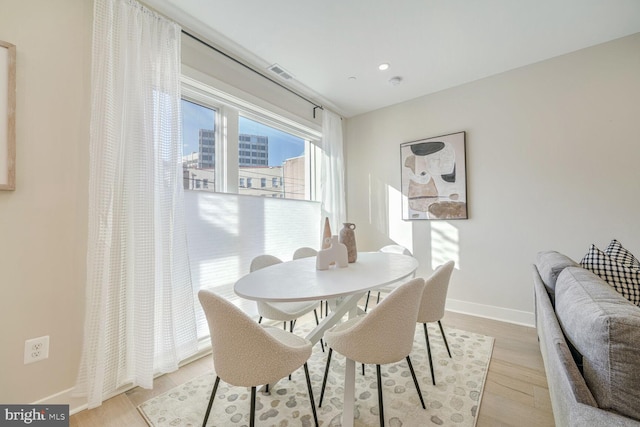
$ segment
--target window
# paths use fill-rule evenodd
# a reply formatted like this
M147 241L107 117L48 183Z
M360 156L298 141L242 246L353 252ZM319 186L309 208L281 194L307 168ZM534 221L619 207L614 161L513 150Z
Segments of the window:
M275 194L267 194L273 197L278 197L294 199L309 199L311 182L307 166L309 162L308 156L309 148L308 141L300 137L264 123L260 120L240 115L239 121L240 140L251 142L251 152L240 150L239 163L241 176L253 176L261 178L261 186L244 194L263 195L267 191ZM272 185L268 190L266 184L267 179L271 179ZM284 180L285 185L277 185ZM245 153L249 153L248 157Z
M191 190L226 192L260 196L276 194L278 198L314 200L317 186L315 176L318 159L316 143L320 138L320 132L268 111L189 78L183 76L183 155L184 189ZM267 182L271 181L272 185L249 185L247 178L263 179ZM196 180L200 180L201 186L196 186ZM208 185L203 185L205 178Z
M209 182L215 187L215 151L217 110L183 98L182 104L183 150L182 162L183 170L183 186L185 190L209 189ZM201 187L201 182L207 183Z
M320 204L314 201L316 190L316 166L320 158L316 145L321 136L319 131L223 92L187 76L182 76L183 146L183 168L186 223L190 262L190 270L195 296L201 287L210 287L239 306L248 304L233 293L234 282L244 274L252 256L259 251L285 257L298 247L315 245L317 241L316 225L320 223ZM198 337L204 338L209 334L204 314L196 301L196 317ZM277 237L291 230L292 221L301 223L295 227L301 231L285 241ZM269 233L247 234L258 225ZM269 180L277 185L266 186ZM282 221L289 214L292 220Z

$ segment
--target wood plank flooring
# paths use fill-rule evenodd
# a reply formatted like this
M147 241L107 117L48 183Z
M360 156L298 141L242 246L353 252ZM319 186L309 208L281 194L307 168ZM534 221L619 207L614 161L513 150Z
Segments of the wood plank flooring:
M544 369L535 329L457 313L447 312L442 322L445 328L450 327L492 336L496 339L477 422L477 427L499 427L503 426L532 427L554 426L554 422ZM147 425L135 407L141 403L172 388L209 371L212 365L209 355L181 368L177 371L157 378L154 382L154 389L150 390L135 388L104 402L101 407L77 413L70 418L70 427L116 427L125 426L134 427Z

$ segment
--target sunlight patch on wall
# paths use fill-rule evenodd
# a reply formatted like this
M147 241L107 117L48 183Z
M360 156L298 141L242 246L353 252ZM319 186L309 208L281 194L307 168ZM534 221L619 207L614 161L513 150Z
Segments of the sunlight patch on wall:
M388 185L387 187L388 211L388 237L397 244L405 247L413 253L414 252L413 243L412 222L402 220L402 195L400 191Z
M374 178L370 173L368 177L369 181L368 207L369 215L369 222L379 233L387 234L388 230L388 225L387 208L389 205L385 188L386 184L380 180Z
M431 250L432 254L431 259L432 270L450 260L453 260L457 269L460 269L459 246L459 233L458 229L449 223L444 221L430 221L431 229Z

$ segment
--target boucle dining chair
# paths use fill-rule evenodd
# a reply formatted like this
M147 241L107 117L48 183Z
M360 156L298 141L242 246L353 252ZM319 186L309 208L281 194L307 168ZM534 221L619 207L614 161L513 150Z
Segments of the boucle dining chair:
M318 305L318 301L286 302L278 302L256 301L259 317L258 323L261 323L263 318L284 322L285 330L287 322L290 322L289 331L293 332L295 321L304 315L313 311L314 313L316 324L319 324L316 308ZM250 272L283 262L279 258L266 254L257 256L253 259L250 265ZM324 344L321 339L321 346L324 353Z
M312 351L312 345L308 340L281 329L257 324L241 310L223 298L208 290L202 289L197 294L207 319L211 338L214 368L216 373L216 378L202 426L205 427L213 404L220 379L233 386L251 387L250 427L255 426L256 389L258 385L274 383L304 365L305 373L310 402L316 427L318 422L307 363Z
M380 365L397 362L406 359L423 409L426 409L420 388L409 355L413 346L415 326L420 301L424 286L424 280L420 278L415 278L393 290L387 297L368 314L351 319L326 331L324 336L329 349L319 403L321 407L325 389L333 350L358 363L376 364L380 426L384 426L384 415L381 374Z
M302 247L295 250L292 257L293 260L310 257L317 256L318 252L318 251L312 248L308 247Z
M430 344L428 332L427 323L433 322L437 321L449 356L451 359L451 354L442 325L441 320L444 316L446 298L449 284L453 269L455 264L453 260L448 262L438 267L430 277L426 279L425 288L423 293L417 318L417 322L423 324L430 368L433 385L436 385Z
M295 320L304 315L313 311L316 317L316 323L318 323L316 308L318 303L317 301L289 302L275 302L257 301L257 305L259 317L258 324L265 318L284 322L286 327L286 322L290 322L290 330L292 333ZM250 265L250 272L283 262L280 259L271 255L265 254L257 256L253 259Z
M313 257L317 256L318 251L312 248L308 247L302 247L295 250L292 257L293 260L304 258ZM323 317L323 303L324 305L325 316L328 314L328 305L329 307L328 301L320 301L320 317Z
M404 255L413 256L411 252L403 246L399 245L386 245L379 249L379 252L388 253L395 253ZM377 298L376 304L380 302L381 292L387 293L392 291L398 284L396 284L378 289ZM365 313L367 310L371 291L368 291L364 309Z

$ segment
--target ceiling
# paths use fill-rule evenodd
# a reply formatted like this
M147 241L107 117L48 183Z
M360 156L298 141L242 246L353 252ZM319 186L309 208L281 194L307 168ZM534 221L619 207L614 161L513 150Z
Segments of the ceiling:
M640 32L640 0L268 0L142 0L147 4L226 51L276 79L281 79L266 68L275 63L293 75L295 79L280 82L346 117L360 114L635 33ZM394 86L388 80L399 75L403 82ZM391 64L387 71L377 70L380 63Z

